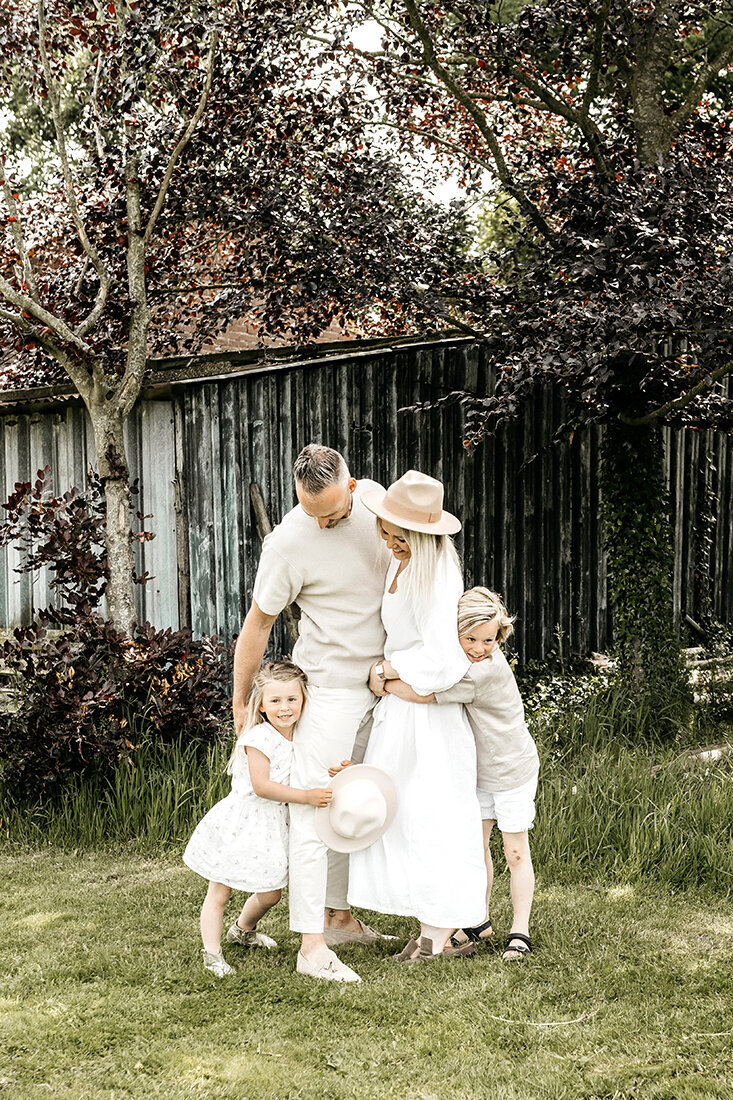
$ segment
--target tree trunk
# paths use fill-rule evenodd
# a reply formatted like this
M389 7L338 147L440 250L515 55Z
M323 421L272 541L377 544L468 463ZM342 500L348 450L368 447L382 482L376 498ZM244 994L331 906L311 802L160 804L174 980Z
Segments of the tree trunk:
M123 419L113 414L101 404L91 403L90 411L97 449L99 473L104 487L107 517L106 532L106 545L109 573L106 595L109 618L117 630L131 637L138 622L133 597L134 559L130 526L131 498L129 479L129 469L124 448Z
M628 678L639 703L648 704L650 717L677 717L688 693L673 605L673 543L663 465L663 440L661 428L652 426L632 427L617 420L609 424L604 437L601 476L604 527L608 559L609 600L612 608L614 644L621 672Z

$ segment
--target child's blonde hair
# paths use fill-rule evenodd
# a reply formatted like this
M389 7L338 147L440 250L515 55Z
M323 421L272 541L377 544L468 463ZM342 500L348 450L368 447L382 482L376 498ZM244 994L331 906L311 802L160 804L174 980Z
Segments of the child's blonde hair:
M268 662L261 666L253 679L252 685L245 712L245 720L237 740L238 745L243 735L257 725L266 722L266 718L261 709L265 688L267 684L274 681L284 683L294 680L299 682L302 689L304 704L307 700L307 675L302 669L291 661L284 660ZM236 745L227 764L227 772L231 775L236 753Z
M513 633L515 617L509 615L500 595L484 587L475 587L463 593L458 604L458 634L462 637L481 624L498 620L497 643L501 644Z

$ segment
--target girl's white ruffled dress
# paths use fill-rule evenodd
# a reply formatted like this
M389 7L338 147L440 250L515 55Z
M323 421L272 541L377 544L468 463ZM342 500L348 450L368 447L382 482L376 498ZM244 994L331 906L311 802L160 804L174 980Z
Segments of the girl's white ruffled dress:
M396 782L399 802L394 821L378 842L350 856L349 904L385 913L412 916L440 928L476 926L485 919L486 872L483 853L482 826L476 791L476 755L474 738L460 704L411 704L389 694L379 700L364 762L384 769ZM404 681L422 696L446 689L461 679L470 665L457 636L457 604L463 589L461 575L446 554L439 563L432 599L416 613L403 593L405 572L398 578L396 593L389 593L399 563L395 562L388 570L381 613L387 636L384 654Z
M231 792L212 807L196 828L184 852L183 859L187 866L205 879L225 884L236 890L259 892L283 888L288 882L288 805L257 796L252 787L245 746L257 747L270 761L270 779L281 784L289 784L292 756L292 745L268 723L260 723L249 730L238 740L234 755Z

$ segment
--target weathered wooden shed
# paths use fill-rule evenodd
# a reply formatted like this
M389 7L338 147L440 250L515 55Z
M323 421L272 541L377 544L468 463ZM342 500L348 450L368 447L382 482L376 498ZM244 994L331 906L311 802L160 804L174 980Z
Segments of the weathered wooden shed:
M458 540L468 584L485 583L503 592L510 609L518 614L516 642L522 659L547 654L561 634L565 647L582 654L607 647L611 626L606 593L606 566L599 522L599 428L577 432L570 442L551 447L553 431L562 418L562 396L548 392L527 408L521 420L499 432L471 455L462 447L462 411L455 405L428 413L407 412L404 407L460 389L488 393L494 381L480 346L469 338L451 334L439 338L323 344L303 355L286 348L154 361L150 381L129 421L127 442L133 477L140 478L140 507L156 539L138 548L139 568L155 578L137 593L139 617L160 627L190 625L195 633L233 637L250 601L260 545L250 501L250 484L258 483L273 523L294 504L291 462L305 443L319 440L341 450L355 476L368 476L387 483L414 466L445 481L447 506L464 518L464 529ZM679 616L698 614L696 575L701 559L696 532L699 504L706 491L716 500L711 566L715 613L723 621L733 623L733 450L728 435L690 430L667 431L667 470L676 540L674 602ZM81 484L96 455L85 411L70 385L30 391L0 391L0 492L6 500L16 482L30 479L48 462L58 490ZM0 551L0 629L24 623L47 602L46 578L17 577L13 550ZM281 653L289 648L281 629L272 643Z

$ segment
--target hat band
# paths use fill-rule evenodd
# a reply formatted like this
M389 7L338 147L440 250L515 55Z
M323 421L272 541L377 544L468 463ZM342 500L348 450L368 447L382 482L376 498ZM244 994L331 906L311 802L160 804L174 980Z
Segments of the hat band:
M407 507L398 502L396 502L385 494L385 504L389 504L395 514L398 514L408 520L425 523L430 523L439 521L442 515L442 510L437 512L427 512L421 511Z

